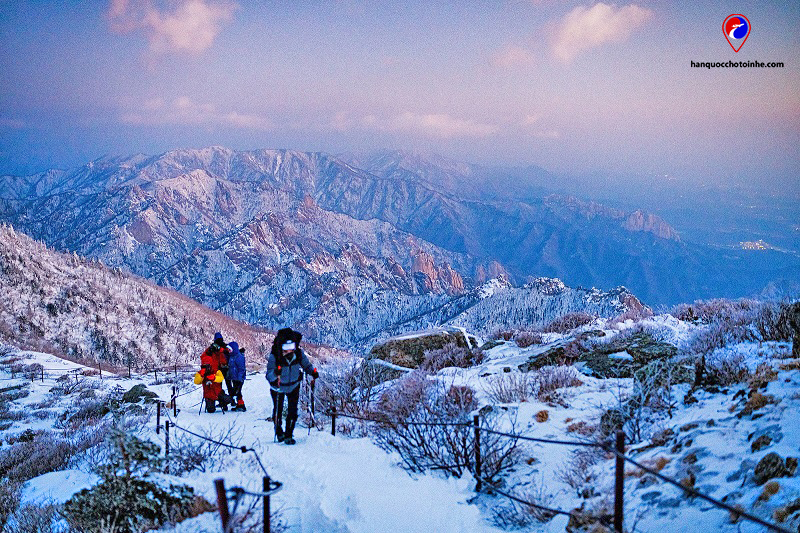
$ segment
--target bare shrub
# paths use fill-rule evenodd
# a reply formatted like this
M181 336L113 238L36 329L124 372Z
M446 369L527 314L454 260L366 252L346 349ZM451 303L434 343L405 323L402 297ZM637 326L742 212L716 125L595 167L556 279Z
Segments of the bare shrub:
M21 483L17 481L5 479L0 479L0 531L6 531L7 523L9 519L19 506L20 502L20 495Z
M514 336L514 340L519 348L526 348L536 344L536 345L543 344L543 339L541 333L537 332L525 331L520 331Z
M16 482L23 482L43 474L51 472L65 468L76 451L71 443L56 436L52 431L36 435L32 440L15 444L9 448L0 451L0 476Z
M22 398L26 397L30 394L30 390L27 388L17 388L19 389L8 390L5 392L0 393L0 404L8 402L12 402Z
M491 334L490 339L495 340L500 340L509 341L513 339L516 333L515 331L509 330L498 330Z
M471 413L477 406L474 395L462 387L456 388L447 385L440 380L430 380L423 374L416 372L403 379L383 395L379 404L380 412L375 418L380 421L374 433L377 444L385 450L398 452L402 459L404 468L414 472L437 470L456 477L461 477L471 465L474 454L474 436ZM482 474L485 479L490 480L514 464L518 453L518 440L485 433L481 435ZM492 429L498 426L498 417L491 414L484 418L484 427Z
M24 367L23 374L26 379L33 381L41 377L43 369L42 365L38 363L33 363Z
M706 329L698 332L692 340L690 346L692 352L704 354L709 353L730 343L768 341L789 341L793 334L790 327L781 317L785 306L776 302L763 302L745 299L735 300L720 300L707 301L697 309L701 320L710 326Z
M533 393L535 379L533 374L520 372L510 372L497 375L490 378L485 381L484 389L490 401L496 404L517 403L527 402Z
M596 317L583 312L572 312L564 315L555 319L543 328L543 332L552 333L566 333L580 327L587 325L594 321Z
M574 367L568 366L547 366L541 368L536 374L535 378L538 386L536 390L537 396L541 401L550 401L553 392L560 388L581 386L584 382L579 379L580 374Z
M387 380L396 378L400 372L386 367L371 361L357 358L335 360L321 368L326 379L317 381L315 395L318 406L318 410L324 413L334 411L346 414L362 414L369 411L370 406L377 398L377 392Z
M60 519L59 510L59 506L54 504L48 504L46 505L26 505L19 508L11 517L6 529L2 530L11 533L53 533L63 531L63 528L55 524Z
M453 367L468 368L482 363L484 358L484 354L482 350L478 349L472 350L468 348L459 346L455 343L449 343L440 349L432 350L425 352L425 358L420 367L423 371L436 372L444 368Z
M530 527L533 522L544 523L553 518L554 514L541 507L552 507L553 496L545 489L544 482L534 481L523 489L515 487L510 490L521 499L530 503L529 505L511 500L499 502L491 507L493 524L504 529L521 529Z
M572 452L571 456L566 463L557 469L556 476L562 481L574 489L580 495L581 490L586 484L591 482L595 477L591 468L603 458L603 451L599 448L589 447L585 447Z
M706 378L708 382L723 385L730 385L746 381L750 374L746 361L746 357L742 354L733 354L725 352L717 352L705 358L705 368Z

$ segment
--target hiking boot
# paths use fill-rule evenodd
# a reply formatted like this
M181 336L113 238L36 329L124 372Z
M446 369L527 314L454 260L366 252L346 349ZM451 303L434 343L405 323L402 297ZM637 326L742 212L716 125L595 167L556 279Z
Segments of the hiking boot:
M296 444L296 440L291 437L287 437L283 442L287 445L292 445Z
M241 412L245 412L247 410L245 405L239 405L241 406L237 406L238 410Z

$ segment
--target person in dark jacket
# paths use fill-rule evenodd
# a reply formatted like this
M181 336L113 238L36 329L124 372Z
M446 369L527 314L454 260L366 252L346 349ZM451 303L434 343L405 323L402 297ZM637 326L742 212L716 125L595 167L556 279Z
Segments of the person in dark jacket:
M233 388L231 395L231 401L237 403L231 411L246 411L246 409L242 394L242 387L246 377L246 366L244 353L245 349L243 348L240 349L237 342L233 341L227 344L231 352L228 359L229 375Z
M302 338L302 334L289 328L283 328L278 331L273 343L268 361L266 375L271 387L276 393L274 415L275 435L278 441L294 445L293 432L298 416L298 405L303 369L315 379L320 376L299 345ZM281 425L282 421L284 397L288 400L286 427L285 433Z

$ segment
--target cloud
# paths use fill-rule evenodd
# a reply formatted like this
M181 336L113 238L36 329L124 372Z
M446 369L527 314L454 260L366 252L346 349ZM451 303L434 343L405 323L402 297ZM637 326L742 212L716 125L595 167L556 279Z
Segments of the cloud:
M652 18L653 12L649 10L632 4L621 8L600 2L590 8L579 6L568 13L559 26L553 44L552 49L554 56L565 62L569 62L582 52L610 42L622 42L628 39L632 33L641 27Z
M473 120L453 117L447 114L419 114L407 111L399 114L381 116L373 114L358 116L345 112L336 113L327 123L315 125L312 129L323 131L349 132L358 130L385 133L395 133L421 135L427 137L448 139L462 137L484 137L492 135L499 131L499 127L492 124L477 122ZM308 124L295 123L294 128L299 129L308 128Z
M237 4L228 1L194 0L180 0L171 11L157 8L153 0L112 0L106 15L112 31L122 34L140 31L147 35L151 50L158 52L185 52L197 54L210 48L221 31L224 24L232 20Z
M197 103L188 97L182 96L167 103L158 97L144 102L139 110L131 111L122 114L121 121L126 124L151 126L168 124L200 126L220 126L259 130L269 130L273 128L272 123L264 117L256 114L242 113L238 111L219 111L214 104L203 103Z
M533 63L533 56L531 52L524 48L514 45L509 45L495 53L490 60L490 64L495 67L502 68L510 68L529 65Z
M495 125L476 122L470 119L463 119L444 114L417 114L406 111L391 118L382 124L376 120L374 121L379 129L396 132L407 133L414 133L443 138L464 137L485 137L497 133L499 128Z

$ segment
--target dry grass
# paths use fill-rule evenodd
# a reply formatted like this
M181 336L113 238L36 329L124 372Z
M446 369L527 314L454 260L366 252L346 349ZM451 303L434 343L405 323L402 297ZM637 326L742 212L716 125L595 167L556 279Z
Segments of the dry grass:
M590 436L594 434L597 430L597 426L589 424L584 421L580 421L569 424L567 427L567 432L572 433L576 433L583 436Z
M547 410L542 410L538 412L537 412L535 416L536 421L539 423L543 423L549 420L549 414Z
M768 501L769 499L780 491L780 484L776 481L773 480L768 482L765 484L761 493L758 498L758 501Z

